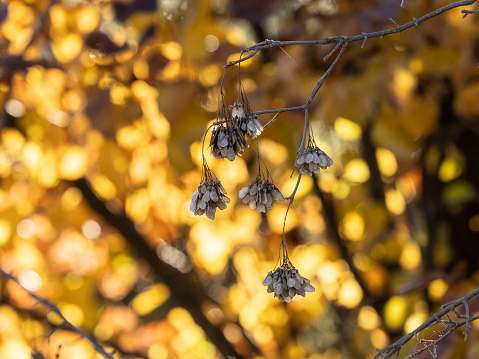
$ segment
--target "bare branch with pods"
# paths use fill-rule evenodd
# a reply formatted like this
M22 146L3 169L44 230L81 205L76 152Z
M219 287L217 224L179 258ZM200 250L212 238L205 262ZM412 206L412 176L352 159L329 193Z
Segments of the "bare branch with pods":
M220 182L208 167L204 154L204 144L207 133L211 130L211 138L209 146L212 154L215 158L233 160L249 147L248 139L257 139L264 130L272 124L285 112L304 111L304 130L293 167L293 172L298 167L299 172L294 191L285 198L273 184L265 165L260 156L258 147L258 175L250 186L241 189L239 197L253 209L262 212L272 208L274 200L289 200L284 220L284 224L303 175L310 175L325 170L333 164L333 160L316 145L309 120L309 107L320 89L340 61L351 43L361 41L361 48L365 47L367 40L395 34L401 35L403 31L418 26L422 23L453 9L473 5L478 0L464 0L451 3L400 26L394 19L390 19L394 26L390 29L351 36L337 35L316 40L302 41L277 41L268 39L242 50L239 59L225 64L218 100L218 112L217 119L207 130L203 139L203 181L193 195L191 209L197 216L206 213L210 219L214 219L216 208L224 209L229 200ZM241 82L241 63L252 58L263 50L302 45L329 45L336 44L330 53L322 60L326 62L335 55L335 58L315 84L303 105L269 110L254 111L250 108L244 88ZM278 261L279 267L268 274L263 284L282 301L289 302L296 293L304 296L304 292L314 290L307 279L301 277L290 261L286 247L284 227L283 225L283 237L280 245ZM238 100L230 107L227 103L223 85L228 69L238 64ZM272 118L263 126L257 117L274 113ZM464 17L478 10L462 10ZM405 1L401 0L400 6L405 7ZM305 290L303 283L308 283ZM435 343L430 343L428 349Z

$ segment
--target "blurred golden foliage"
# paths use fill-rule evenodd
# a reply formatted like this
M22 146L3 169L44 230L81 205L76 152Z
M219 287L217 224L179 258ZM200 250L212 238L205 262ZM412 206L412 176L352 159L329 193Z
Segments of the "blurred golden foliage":
M444 1L409 3L401 10L398 1L332 2L326 0L245 2L239 1L73 1L16 0L0 2L0 229L0 267L18 279L18 283L2 278L0 289L0 359L54 358L84 359L101 357L86 339L27 293L38 294L55 304L69 323L84 330L116 358L218 358L233 354L249 358L366 358L427 319L431 311L477 287L479 252L478 95L477 21L471 16L463 20L456 10L397 36L368 40L363 49L352 43L308 110L318 144L336 164L316 177L303 178L284 226L291 260L305 277L310 278L317 291L289 304L276 301L260 283L276 264L287 204L277 204L263 216L239 202L236 192L255 176L257 146L277 186L286 197L294 190L297 178L290 176L303 128L301 113L283 113L235 163L214 159L205 147L205 159L226 188L232 203L212 221L192 215L189 200L201 179L203 130L215 120L220 81L231 104L237 98L238 74L230 70L223 79L223 65L239 58L242 49L266 38L299 40L380 30L392 27L388 17L402 23L443 6ZM254 112L303 104L327 66L322 60L332 48L297 46L263 52L242 63L241 79ZM477 357L477 346L460 347L461 335L443 343L450 356ZM478 312L477 303L471 303L471 312ZM271 118L259 116L263 125Z

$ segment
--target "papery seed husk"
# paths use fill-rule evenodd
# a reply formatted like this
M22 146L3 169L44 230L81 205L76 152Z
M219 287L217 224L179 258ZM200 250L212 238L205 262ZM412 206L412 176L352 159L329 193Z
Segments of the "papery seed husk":
M245 198L245 197L249 192L249 188L247 187L243 187L239 192L239 198L241 199Z
M273 278L271 273L270 271L266 277L263 282L263 286L269 286L272 282L273 284Z
M267 290L268 293L270 293L274 292L274 289L270 287L268 287Z
M311 163L313 159L313 157L312 153L307 153L305 157L305 162L307 163Z
M252 118L254 119L253 120L256 126L257 130L256 134L258 135L263 131L263 127L261 123L256 116Z
M193 212L195 212L197 205L197 201L199 194L198 190L196 190L193 194L191 199L190 210Z
M243 200L242 200L244 204L247 204L252 201L255 201L255 196L253 196L249 194L248 194L244 196Z
M205 213L205 209L198 209L194 212L195 216L200 216L204 214Z
M315 289L311 284L307 283L306 283L304 284L303 284L302 288L303 286L303 289L307 292L314 292L315 290Z
M210 200L214 202L217 202L219 198L219 197L215 189L212 189L210 192Z
M325 166L326 168L332 166L333 164L333 162L331 158L325 154L324 155L326 158L326 166Z
M241 142L236 141L234 144L234 149L237 154L242 154L243 152L243 148Z
M197 209L202 209L202 210L206 209L206 205L207 205L205 201L204 202L202 198L198 203L197 205Z
M212 206L211 204L207 206L206 211L206 215L209 219L214 220L215 218L216 206L213 204Z
M201 184L199 188L199 192L203 194L206 192L207 188L206 184L204 183L202 184Z
M267 196L267 201L265 202L265 206L270 207L268 206L272 206L273 202L274 202L272 197L271 194L268 193Z
M305 161L305 156L303 152L298 158L296 161L296 163L298 166L302 165Z
M254 135L256 131L256 127L254 122L252 121L248 121L247 126L248 131L249 135L253 134Z
M311 172L304 166L303 165L300 169L301 174L306 175L307 175L311 176Z
M319 154L320 162L319 164L323 169L327 167L327 160L324 153L321 153Z
M274 200L278 200L279 201L284 202L285 199L281 192L280 193L279 189L277 189L273 192L273 196Z
M209 202L210 200L210 193L211 193L208 189L203 195L201 199L201 200L205 202Z
M293 288L289 288L288 295L289 293L289 296L293 298L296 294L296 290Z
M221 210L223 210L227 208L226 204L221 200L221 199L216 202L217 207Z
M320 163L320 159L318 154L316 151L312 153L313 157L313 162L317 164L318 164Z
M278 295L280 295L283 291L283 285L280 283L275 283L273 286L275 294Z
M262 203L261 203L257 205L256 209L258 213L264 213L266 212L266 208L264 204Z
M291 287L295 287L295 284L298 282L293 278L288 278L287 282L287 286L291 288Z
M256 195L256 194L258 190L258 188L256 184L251 186L250 187L249 194L252 195Z
M261 197L260 199L262 203L266 203L267 201L267 192L265 189L261 191Z
M291 303L292 301L292 297L288 296L284 297L283 296L283 301L287 303Z
M296 290L296 294L301 296L305 297L306 294L304 289L302 288L300 288Z
M229 137L226 133L222 131L219 135L218 138L217 145L222 148L228 146L229 141Z
M257 204L256 203L255 201L251 201L250 203L249 201L249 205L250 209L256 209Z
M233 149L230 147L227 149L229 150L226 157L229 161L233 162L235 158L235 154Z
M226 195L221 195L220 198L223 202L227 204L231 202L230 201L229 197L225 196Z

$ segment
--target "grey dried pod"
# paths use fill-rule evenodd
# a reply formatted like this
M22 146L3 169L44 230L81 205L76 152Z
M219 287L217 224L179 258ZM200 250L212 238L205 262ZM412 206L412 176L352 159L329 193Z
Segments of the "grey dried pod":
M243 187L239 192L239 197L244 203L249 205L251 209L255 209L259 213L264 213L268 210L271 210L275 201L279 201L283 202L284 198L280 191L274 184L269 181L263 182L259 176L247 187Z
M290 263L287 263L269 272L263 282L263 285L267 287L267 293L274 293L274 296L280 300L287 303L291 303L295 295L305 296L306 292L314 292L315 288L310 284L310 280L300 275L297 269L293 267Z
M263 131L263 127L257 116L252 112L250 108L245 94L244 89L240 83L240 91L241 101L236 101L230 109L232 114L233 119L237 120L238 127L243 134L245 138L249 138L253 139L260 135Z
M310 176L314 173L319 173L321 169L325 169L331 166L333 162L329 156L323 151L316 146L308 146L301 151L298 155L295 162L295 166L299 168L301 174L309 175Z
M238 128L237 121L232 120L224 125L222 124L213 129L210 141L211 154L216 158L221 159L226 158L231 161L234 161L236 155L241 156L246 148L250 147L242 132Z
M231 200L226 195L226 191L219 180L207 180L202 182L192 196L190 205L190 209L196 216L205 214L210 219L214 220L217 207L221 210L226 209L227 205Z
M251 112L249 112L241 117L239 120L239 127L246 137L253 139L260 135L261 134L263 130L263 126L262 125L255 114Z

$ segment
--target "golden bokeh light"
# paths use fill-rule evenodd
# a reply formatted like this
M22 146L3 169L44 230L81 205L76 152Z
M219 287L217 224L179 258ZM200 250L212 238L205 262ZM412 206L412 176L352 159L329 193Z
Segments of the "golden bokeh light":
M161 305L164 301L168 299L170 292L167 286L162 284L158 284L149 288L148 288L134 298L132 302L132 308L138 315L143 316L148 314Z
M75 180L85 175L88 167L88 159L87 155L85 151L82 147L78 146L70 146L64 151L58 161L58 174L61 178L69 180Z
M377 313L375 309L369 306L365 306L360 309L358 316L358 325L362 328L366 330L373 330L378 328L381 324L381 319Z
M348 141L355 141L359 139L362 135L362 131L361 127L357 124L348 119L342 117L338 117L334 123L334 129L337 135L342 139Z
M360 158L355 158L357 159L353 159L346 164L344 168L343 178L352 183L363 183L369 180L370 174L369 168L367 164L364 160Z
M387 208L391 214L395 215L399 215L403 213L405 209L406 205L405 199L404 198L401 192L395 189L390 189L386 191L385 196L385 200Z
M362 239L364 234L365 228L365 222L363 218L359 213L355 212L347 212L340 223L340 228L343 234L349 239L353 241L358 241Z
M376 156L378 164L379 169L382 175L387 177L391 177L396 173L398 168L398 164L394 153L387 149L383 148L378 148L376 151Z
M386 303L384 310L384 318L386 326L392 330L400 330L407 318L408 310L408 304L406 298L399 296L392 296Z
M349 20L357 7L354 2L296 1L293 7L238 1L72 1L6 0L0 3L0 100L3 110L0 133L0 268L5 274L0 287L0 359L99 359L101 355L82 333L86 333L113 357L217 359L229 356L252 358L292 358L331 359L369 357L421 324L442 304L468 292L476 285L478 256L472 249L464 256L464 249L479 231L478 186L474 179L475 120L479 114L479 90L475 62L474 15L461 21L460 7L425 27L411 27L411 35L363 43L366 52L347 48L330 70L338 51L321 61L334 46L280 44L266 39L262 50L254 51L259 29L272 37L295 41L337 35L337 28L354 35L358 24ZM209 146L215 122L230 118L229 105L239 101L249 106L263 126L274 118L256 139L243 127L249 116L221 123L237 139L243 135L249 146L232 161L215 159ZM260 214L243 203L237 192L262 174L279 188L286 200L274 203L273 209ZM220 180L231 202L212 220L192 212L199 184ZM334 160L334 165L298 180L298 171L292 169L300 144L311 146L314 142ZM314 293L298 291L299 276L269 285L269 271L287 267L289 263L314 286ZM465 345L442 340L440 350L451 357L478 356L471 333ZM433 1L423 6L408 5L410 15L421 16L435 10ZM417 348L413 339L402 348L400 355L411 356ZM418 334L425 339L437 334L430 328ZM364 13L374 13L374 4L364 4ZM221 198L209 192L209 207ZM56 306L76 330L52 310ZM433 41L424 41L424 31L436 35ZM274 292L298 294L292 300ZM304 132L305 117L314 127Z

